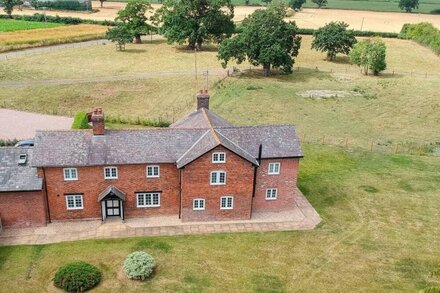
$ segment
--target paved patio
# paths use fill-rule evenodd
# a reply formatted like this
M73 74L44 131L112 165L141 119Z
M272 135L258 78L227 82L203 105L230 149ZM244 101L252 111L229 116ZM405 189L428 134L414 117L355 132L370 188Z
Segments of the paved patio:
M85 221L60 222L49 224L44 227L16 229L6 229L0 235L0 245L39 244L55 243L67 241L73 241L89 239L136 237L147 236L168 236L194 234L217 233L246 232L281 231L304 230L313 229L321 220L318 214L302 194L296 198L296 204L293 209L275 213L254 213L251 220L211 222L190 222L182 223L177 216L172 216L148 218L138 218L128 219L123 223L118 219L113 219L104 223L99 220Z

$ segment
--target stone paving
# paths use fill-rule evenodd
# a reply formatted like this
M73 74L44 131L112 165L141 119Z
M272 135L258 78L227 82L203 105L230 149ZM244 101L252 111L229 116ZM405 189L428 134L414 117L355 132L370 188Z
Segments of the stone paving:
M0 245L37 244L57 243L67 241L75 241L89 239L116 238L151 236L169 236L195 234L220 233L247 232L285 231L313 229L321 220L318 214L301 193L296 200L296 205L291 210L274 213L254 213L251 220L211 222L187 222L183 223L175 216L129 219L123 223L120 219L111 219L102 224L100 220L61 222L49 224L45 227L14 229L6 229L0 235Z

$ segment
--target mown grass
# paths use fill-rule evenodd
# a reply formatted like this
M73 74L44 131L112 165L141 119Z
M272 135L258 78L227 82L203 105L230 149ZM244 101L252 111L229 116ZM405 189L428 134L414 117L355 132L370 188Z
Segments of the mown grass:
M394 156L360 152L348 152L338 148L306 145L299 180L300 187L324 220L314 231L225 234L172 237L157 237L84 241L39 246L0 247L0 282L4 291L37 292L55 291L51 284L54 272L60 265L73 260L85 260L97 266L103 271L104 277L96 292L291 292L375 292L394 291L415 292L427 286L440 286L440 278L434 274L440 267L440 240L438 211L440 207L438 196L440 188L440 160L403 156ZM136 250L145 250L156 258L158 265L154 277L144 282L127 281L122 272L121 267L126 254ZM401 188L401 182L406 182L412 189Z
M3 52L21 49L44 46L60 44L76 42L91 40L103 38L104 34L107 29L105 26L93 25L74 25L70 26L63 26L51 28L45 28L29 30L23 30L10 32L0 33L0 52Z
M0 19L0 32L8 32L24 30L29 30L43 28L50 28L62 26L65 24L53 23L46 23L38 22L24 21L12 20Z

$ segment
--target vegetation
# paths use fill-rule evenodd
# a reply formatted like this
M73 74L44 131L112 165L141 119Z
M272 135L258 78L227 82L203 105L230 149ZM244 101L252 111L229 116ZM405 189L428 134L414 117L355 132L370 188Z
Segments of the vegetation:
M88 122L88 117L87 113L83 112L77 112L74 117L74 120L72 124L72 129L87 129L91 128L91 127Z
M194 49L201 50L203 43L210 42L218 43L232 35L235 31L235 27L233 22L234 10L233 6L229 0L168 0L164 2L163 7L157 10L155 17L156 21L161 24L160 33L165 36L169 43L177 43L181 45L187 42L189 49Z
M108 0L99 0L101 9L103 7L103 3L107 1Z
M70 262L58 269L55 275L54 280L54 284L56 287L61 288L68 292L84 292L94 287L100 283L102 277L102 273L94 266L82 261L75 262Z
M0 34L0 52L3 52L20 49L36 47L77 42L104 38L103 37L107 27L94 25L77 25L75 26L64 26L52 28L33 30L24 30L4 33Z
M50 28L62 26L62 24L53 23L49 23L33 22L26 21L8 20L0 19L0 32L9 32L23 30L27 30L43 28Z
M290 8L294 9L296 11L300 10L302 7L306 2L306 0L290 0L289 4Z
M440 165L439 158L420 158L415 156L389 155L352 150L347 152L339 148L305 144L298 181L300 188L320 214L324 221L313 231L214 234L171 237L143 237L119 239L105 239L69 242L42 246L40 255L34 266L30 267L37 246L28 245L9 247L0 247L0 282L5 292L22 292L51 291L48 285L53 272L65 262L66 255L71 255L97 265L103 273L103 279L96 292L274 292L310 291L315 292L382 292L387 291L414 292L430 286L438 286L440 279L429 274L440 265L440 252L433 244L440 242L438 211L440 207L438 199L440 184L438 172ZM160 265L153 278L147 282L133 282L122 275L120 267L128 253L140 250L150 251ZM26 279L29 269L31 278Z
M126 24L122 24L115 27L109 29L106 33L106 38L113 42L117 42L117 48L120 50L125 50L125 44L130 42L133 40L133 36Z
M406 11L406 12L410 12L415 9L419 8L419 0L399 0L399 5L398 3L399 8Z
M116 22L107 20L101 21L89 19L85 19L73 17L61 17L57 15L55 16L48 15L36 13L32 15L12 15L12 18L16 20L29 21L49 23L58 23L71 25L82 24L94 24L99 25L112 26L116 25ZM0 19L9 18L5 15L0 15Z
M30 2L32 6L36 9L45 8L56 10L65 10L82 11L91 10L91 7L89 7L89 1L82 1L82 2L75 0L65 0L47 1L43 1L35 0Z
M124 262L123 269L128 278L138 280L144 280L152 274L154 269L156 265L154 258L149 254L145 252L141 251L137 251L128 255Z
M328 3L327 0L312 0L312 2L316 4L318 7L319 8L327 6Z
M350 51L353 45L357 43L353 30L347 30L349 25L343 22L332 22L314 32L314 39L312 43L312 49L322 52L327 52L327 60L334 60L336 54L341 53L347 55Z
M402 29L401 33L401 37L413 40L423 45L428 47L433 50L436 54L440 55L440 30L436 28L430 23L420 23L416 24L405 24Z
M23 4L23 1L21 0L0 0L0 5L3 6L3 10L6 12L9 17L11 17L14 6L21 5Z
M218 57L222 62L222 66L226 67L228 63L231 59L235 59L239 65L247 59L252 65L256 66L263 65L263 75L266 76L270 75L271 67L279 68L285 73L291 73L295 58L298 54L301 43L301 37L296 36L297 28L294 22L285 22L284 19L286 11L284 7L273 6L265 10L257 10L243 21L243 31L239 34L222 42L219 48Z
M17 139L0 139L0 147L10 146L14 146L18 141Z
M364 75L368 75L370 69L374 75L378 75L382 71L386 69L386 45L382 40L378 39L369 39L359 42L358 44L354 45L353 49L350 53L350 62L363 68Z
M124 9L120 10L116 19L116 21L122 21L127 28L124 29L129 31L135 39L135 43L139 44L142 43L141 36L151 32L153 29L152 25L147 23L148 18L145 14L148 12L152 12L152 8L150 4L147 0L130 0ZM121 33L121 32L125 30L118 29L117 32Z

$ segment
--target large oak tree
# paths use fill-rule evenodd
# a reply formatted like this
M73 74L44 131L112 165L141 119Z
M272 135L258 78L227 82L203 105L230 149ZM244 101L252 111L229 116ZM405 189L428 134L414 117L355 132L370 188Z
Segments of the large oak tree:
M146 22L149 20L146 15L147 12L152 11L152 8L150 4L147 0L130 0L124 9L119 11L116 18L117 21L122 21L127 29L131 32L135 39L135 43L141 43L141 36L146 34L152 31L154 27Z
M297 27L294 22L286 22L283 20L286 14L286 8L278 5L265 10L257 10L243 21L242 32L230 39L226 39L220 44L218 57L221 61L224 68L230 60L235 59L239 64L247 59L252 65L256 66L263 65L263 75L268 76L272 67L279 68L285 73L291 73L294 63L294 59L298 54L301 42L301 37L297 35Z

